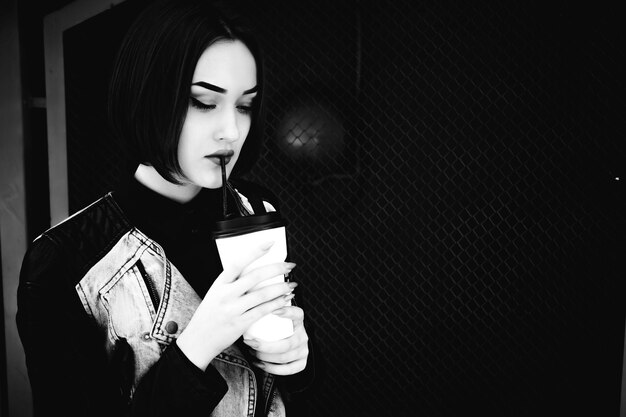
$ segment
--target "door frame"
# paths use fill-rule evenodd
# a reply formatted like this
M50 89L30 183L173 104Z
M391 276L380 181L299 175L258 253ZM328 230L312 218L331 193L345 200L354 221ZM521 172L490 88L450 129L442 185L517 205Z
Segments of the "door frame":
M49 182L50 208L51 226L56 225L69 216L67 141L64 64L63 33L67 30L125 1L126 0L77 0L44 17L44 45L47 121Z

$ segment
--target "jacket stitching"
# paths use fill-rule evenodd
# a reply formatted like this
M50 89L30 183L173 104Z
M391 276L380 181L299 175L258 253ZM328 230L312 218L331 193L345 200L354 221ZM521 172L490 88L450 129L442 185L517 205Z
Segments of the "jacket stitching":
M78 297L79 298L84 309L87 313L92 319L95 319L95 315L91 307L87 301L88 297L80 283L78 283L75 288L75 289L83 295Z
M254 414L255 405L256 391L256 384L254 375L252 371L248 372L249 385L248 408L248 417L252 417Z
M224 361L229 362L240 365L247 369L250 369L248 364L247 362L236 357L222 352L222 353L218 354L218 359L222 359Z
M152 334L163 338L161 341L167 344L171 343L175 338L163 332L162 327L166 312L168 308L171 289L171 263L167 258L162 248L155 242L142 233L139 229L133 228L130 233L134 238L141 242L143 246L155 256L161 258L164 265L164 284L163 295L159 307L156 311L156 318L153 324L151 332Z
M222 352L214 359L216 360L238 366L242 368L247 372L249 385L248 398L248 417L253 417L254 415L255 404L256 394L256 385L254 373L249 366L247 362L228 354Z
M167 342L170 343L174 338L164 333L161 328L165 315L169 302L170 293L171 285L171 268L169 260L165 259L165 286L163 294L163 298L158 312L157 319L155 323L155 333L166 338Z
M148 247L144 244L138 246L134 252L130 254L128 259L122 264L100 288L98 291L103 300L102 304L107 313L107 326L109 329L109 336L111 340L116 341L120 339L120 337L116 332L111 320L112 316L108 306L107 294L115 284L121 280L127 272L131 269L134 262L137 259L144 253L147 248Z
M132 267L135 263L138 258L140 258L143 253L146 249L145 245L140 245L134 252L130 254L128 258L111 276L106 282L104 282L99 291L100 294L104 294L108 292Z
M274 379L272 375L268 373L265 373L265 383L263 387L264 393L268 398L274 381Z
M146 236L143 232L135 227L130 230L130 234L136 239L144 246L151 250L152 253L156 256L163 257L162 253L162 249L151 239Z
M156 316L155 325L155 334L163 336L170 342L174 338L163 333L160 328L164 318L166 308L169 304L169 299L171 287L171 265L164 253L163 249L152 240L145 235L137 228L133 228L131 232L134 238L140 241L143 246L145 246L147 251L150 251L153 256L161 258L164 265L164 281L163 298L155 312Z
M266 379L265 377L265 381L264 388L265 392L269 392L270 389L274 381L273 382L273 377L269 374L268 373Z

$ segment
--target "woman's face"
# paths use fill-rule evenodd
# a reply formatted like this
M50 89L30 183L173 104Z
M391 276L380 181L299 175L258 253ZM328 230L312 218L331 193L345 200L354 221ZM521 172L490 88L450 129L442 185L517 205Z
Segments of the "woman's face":
M216 43L207 48L198 60L193 76L190 97L190 102L178 146L178 159L184 175L183 183L209 188L218 188L222 186L220 155L225 155L227 176L231 174L251 126L251 108L257 90L256 65L253 55L241 41L230 41L224 40Z

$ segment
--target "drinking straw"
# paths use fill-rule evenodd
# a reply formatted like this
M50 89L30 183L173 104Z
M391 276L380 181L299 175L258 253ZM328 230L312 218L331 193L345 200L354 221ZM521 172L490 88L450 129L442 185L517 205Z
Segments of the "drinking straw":
M227 192L230 192L233 197L238 210L240 216L247 216L252 214L244 205L239 196L237 192L232 185L226 178L226 167L225 156L220 156L220 161L222 177L223 191L223 215L225 220L227 217Z
M226 169L225 156L220 156L221 171L222 177L223 199L223 215L224 219L226 219L227 213L227 188Z

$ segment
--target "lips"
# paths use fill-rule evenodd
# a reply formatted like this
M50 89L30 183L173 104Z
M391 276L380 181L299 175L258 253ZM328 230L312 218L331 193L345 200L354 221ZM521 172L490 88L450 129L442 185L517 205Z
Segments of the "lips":
M234 156L234 151L232 150L221 150L213 153L209 155L204 156L209 159L213 162L218 165L221 165L221 159L224 158L225 162L225 164L228 164L233 156Z

